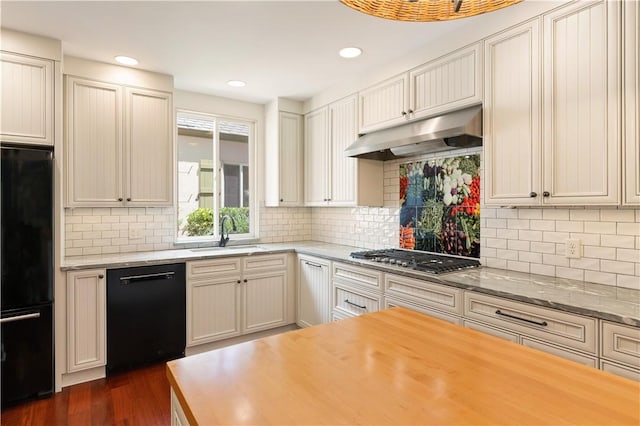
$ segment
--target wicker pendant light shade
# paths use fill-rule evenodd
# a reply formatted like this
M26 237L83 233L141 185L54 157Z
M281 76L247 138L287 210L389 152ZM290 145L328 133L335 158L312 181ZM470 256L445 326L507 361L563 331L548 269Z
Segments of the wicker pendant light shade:
M481 14L493 11L516 4L523 0L339 0L344 4L358 11L374 16L391 20L421 22L453 20Z

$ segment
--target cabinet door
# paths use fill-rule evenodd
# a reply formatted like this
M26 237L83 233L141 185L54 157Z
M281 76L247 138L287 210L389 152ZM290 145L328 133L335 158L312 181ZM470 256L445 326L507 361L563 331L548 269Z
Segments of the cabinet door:
M272 271L245 275L244 295L243 328L245 333L251 333L256 331L268 329L280 326L287 325L287 298L288 275L286 271Z
M623 204L628 205L640 205L640 27L640 5L634 1L625 1L624 6L624 22L623 43L624 47L623 58L623 94L624 98L623 135L625 146L623 166L624 170L622 177L623 187Z
M92 206L115 207L121 206L123 198L122 181L122 95L120 86L70 77L66 78L66 115L67 119L66 138L66 162L65 166L67 195L67 206Z
M127 88L126 93L125 156L126 166L125 170L126 196L127 205L134 206L158 206L171 205L172 198L173 166L172 126L173 126L171 94L164 92Z
M359 103L359 112L358 133L363 134L371 131L404 123L408 118L407 95L408 97L408 77L406 73L400 75L385 81L363 91L358 93Z
M328 193L329 129L329 116L327 106L305 115L305 148L304 152L305 160L305 177L304 181L305 189L305 205L310 206L317 206L326 205L328 200Z
M95 367L106 365L106 289L105 270L85 270L67 272L67 372L73 372Z
M53 104L54 100L53 61L2 52L0 56L1 99L0 116L0 135L3 142L14 142L36 144L53 145Z
M543 190L551 194L543 199L544 204L557 205L586 204L597 205L618 205L620 125L619 30L619 9L621 2L613 1L573 2L567 6L544 16L544 147L544 171Z
M411 118L421 118L482 102L481 65L481 45L478 43L457 51L410 71L409 78L410 109L407 111Z
M190 280L187 285L187 347L236 336L241 334L240 317L240 294L240 275L217 278L211 278L200 280Z
M329 263L320 259L313 258L309 258L301 256L299 259L298 275L298 297L297 324L301 327L306 327L325 323L329 322L331 306L330 301L331 288L329 272Z
M541 180L540 91L540 77L539 20L533 20L489 38L485 42L485 102L483 114L484 123L483 136L485 171L485 178L483 189L486 204L509 205L537 205L541 203L542 195L540 188Z
M301 115L287 112L279 112L279 206L299 206L303 205L303 195L304 191L302 167L303 167L303 121Z
M357 139L356 121L357 117L357 99L354 95L329 105L331 145L331 156L330 187L329 200L331 205L356 205L356 177L357 159L346 156L343 151Z

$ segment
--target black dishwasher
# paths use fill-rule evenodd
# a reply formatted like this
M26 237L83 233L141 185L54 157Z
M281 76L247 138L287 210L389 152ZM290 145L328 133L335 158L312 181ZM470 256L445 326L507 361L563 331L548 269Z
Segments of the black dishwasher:
M108 269L107 275L107 374L132 368L154 362L178 358L184 356L186 341L186 302L185 263L115 269Z

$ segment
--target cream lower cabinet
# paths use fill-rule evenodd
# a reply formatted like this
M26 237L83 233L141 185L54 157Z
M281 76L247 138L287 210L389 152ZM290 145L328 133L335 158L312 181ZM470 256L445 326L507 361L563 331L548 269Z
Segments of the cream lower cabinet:
M627 326L603 320L601 322L601 346L600 350L601 362L601 369L636 380L640 381L640 328Z
M187 347L215 341L290 324L294 322L294 292L290 278L288 254L268 255L225 258L187 262Z
M297 324L301 327L307 327L330 322L331 306L330 298L331 296L331 283L330 278L331 262L324 259L303 255L298 255L298 262L297 306Z
M332 294L331 298L332 314L334 318L343 318L356 316L367 313L375 312L384 308L383 303L383 273L381 272L357 266L337 262L333 262L331 270Z
M13 142L44 145L54 145L54 61L35 57L6 52L2 51L0 55L0 97L1 101L0 112L0 137L3 142Z
M123 207L169 206L172 202L173 186L173 127L172 94L164 91L143 89L68 75L65 79L66 118L65 135L66 165L65 169L66 207Z
M597 354L598 331L596 319L513 301L471 292L464 292L464 325L470 328L527 346L593 367L597 367Z
M635 1L624 1L623 6L623 96L623 138L624 142L623 159L623 205L640 206L640 4Z
M67 289L66 293L67 313L67 372L69 373L106 365L106 271L102 269L74 271L67 272Z
M463 309L462 304L462 290L453 287L440 285L423 280L420 280L392 274L384 274L384 283L385 307L401 306L424 313L437 318L457 324L461 324L461 317Z
M188 426L189 424L183 409L172 387L170 391L171 415L171 426Z

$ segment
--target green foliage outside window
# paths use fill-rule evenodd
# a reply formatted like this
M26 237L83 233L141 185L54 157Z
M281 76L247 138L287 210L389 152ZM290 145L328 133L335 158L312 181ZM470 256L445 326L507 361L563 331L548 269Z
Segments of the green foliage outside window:
M199 208L190 213L187 217L183 232L188 236L200 236L213 235L213 209L209 208ZM236 226L236 231L232 231L230 222L228 230L230 234L238 234L249 233L249 207L226 207L220 209L220 219L225 215L229 215L235 220Z

